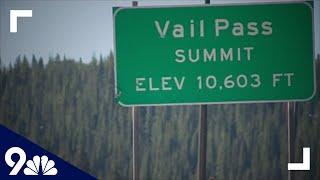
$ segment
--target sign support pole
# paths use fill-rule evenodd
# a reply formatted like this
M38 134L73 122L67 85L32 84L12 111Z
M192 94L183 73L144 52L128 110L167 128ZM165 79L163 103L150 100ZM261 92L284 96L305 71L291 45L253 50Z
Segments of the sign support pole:
M296 102L287 102L287 107L286 114L287 112L288 130L288 163L290 163L294 160L295 150L294 151L295 140L294 135L296 134L297 118L297 106ZM288 170L288 180L290 180L294 177L290 170L289 172Z
M207 105L200 105L199 127L199 132L198 136L199 140L198 151L198 180L205 180L206 178L206 158L207 140Z
M138 112L139 108L137 106L133 106L135 107L132 107L132 122L133 126L132 130L133 144L133 164L133 180L139 180L139 158L138 154L139 150L139 140L138 136L139 124L139 119Z
M207 109L208 105L200 105L200 109L199 124L199 130L198 139L199 137L198 143L199 141L198 148L198 171L197 175L198 175L197 179L200 180L205 180L206 178L206 162L207 144ZM210 0L205 0L205 4L210 4Z
M139 180L139 158L138 154L139 150L139 140L138 136L139 126L139 109L137 106L133 106L132 109L132 131L133 149L133 161L132 159L133 165L133 174L132 179L135 180ZM132 1L132 6L138 6L138 1Z
M287 126L288 138L288 161L289 163L293 162L294 158L295 150L294 152L295 136L296 116L296 102L291 102L293 103L287 102L287 107L286 112L288 127ZM288 170L288 180L292 180L293 179L293 175L290 170L289 172Z
M287 120L287 129L288 143L287 141L288 147L288 162L291 163L291 140L290 135L291 137L290 124L290 102L287 102L286 114ZM291 180L291 171L288 171L288 180Z

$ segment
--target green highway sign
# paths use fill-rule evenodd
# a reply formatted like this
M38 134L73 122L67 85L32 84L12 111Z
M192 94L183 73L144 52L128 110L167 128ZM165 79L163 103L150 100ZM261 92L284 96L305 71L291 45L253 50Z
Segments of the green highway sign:
M292 3L243 4L229 5L166 7L140 7L114 8L115 85L117 100L120 104L126 106L150 105L199 104L222 103L264 102L303 101L311 99L315 92L315 76L313 46L313 11L311 5L305 2L290 2Z

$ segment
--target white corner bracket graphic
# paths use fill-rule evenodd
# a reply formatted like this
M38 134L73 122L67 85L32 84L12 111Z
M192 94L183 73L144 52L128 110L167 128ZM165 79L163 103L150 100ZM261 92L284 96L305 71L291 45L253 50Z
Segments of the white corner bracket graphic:
M10 10L10 33L17 33L17 21L18 17L32 17L32 10Z
M288 169L289 171L298 170L310 170L310 148L308 147L304 147L303 150L303 162L301 163L288 163Z

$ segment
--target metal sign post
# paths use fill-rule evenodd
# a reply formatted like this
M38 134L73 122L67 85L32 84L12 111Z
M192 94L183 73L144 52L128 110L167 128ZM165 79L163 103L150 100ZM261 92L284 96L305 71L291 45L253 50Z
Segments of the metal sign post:
M138 112L139 108L137 107L132 107L132 122L133 124L132 129L133 147L133 180L139 180L139 158L138 154L139 150L139 140L138 136L139 124L139 119Z
M199 124L199 132L198 136L199 140L198 151L198 171L197 176L198 174L198 180L205 180L206 178L206 162L207 144L207 105L200 105L200 109ZM205 0L205 4L210 4L210 0Z
M296 102L287 102L286 112L287 122L288 128L287 126L288 146L288 163L290 163L294 162L294 158L295 152L294 150L296 129L296 116L297 118L296 111ZM293 179L293 175L290 170L289 172L288 170L288 180L289 180Z
M139 140L138 136L139 124L139 108L134 106L132 108L132 129L133 147L133 168L133 180L139 180L139 155L138 157L139 149ZM138 1L133 1L132 4L132 6L138 6Z
M287 129L288 143L287 141L288 147L288 161L290 164L291 160L291 141L290 136L291 138L290 123L290 102L287 102L286 114L287 118L287 122L288 124ZM291 180L291 171L288 171L288 180Z
M206 178L206 161L207 143L207 105L200 105L199 127L199 134L198 155L198 180L205 180Z

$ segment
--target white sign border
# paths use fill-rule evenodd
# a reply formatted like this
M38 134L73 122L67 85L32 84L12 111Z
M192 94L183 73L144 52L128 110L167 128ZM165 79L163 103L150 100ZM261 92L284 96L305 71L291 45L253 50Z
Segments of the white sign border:
M141 6L119 7L114 7L117 8L113 13L113 31L114 53L114 74L115 98L117 99L121 95L121 91L118 95L117 79L116 62L116 39L115 41L116 33L115 27L116 25L116 16L121 10L128 9L151 9L168 8L191 7L202 7L233 6L242 6L261 5L284 4L304 4L308 6L311 10L312 24L312 36L313 68L313 82L314 80L313 87L314 87L313 92L311 96L305 99L292 99L270 100L264 100L242 101L234 101L212 102L207 102L173 103L143 104L144 103L138 104L125 104L118 100L117 101L121 106L126 107L131 107L138 106L142 107L151 106L169 106L192 105L204 105L227 104L238 104L261 103L271 103L294 102L303 102L308 101L312 99L316 93L317 86L316 83L316 77L315 56L315 52L314 48L315 44L314 33L314 11L313 7L309 3L312 1L286 1L284 2L263 2L241 3L215 4L208 4L186 5L173 5Z

